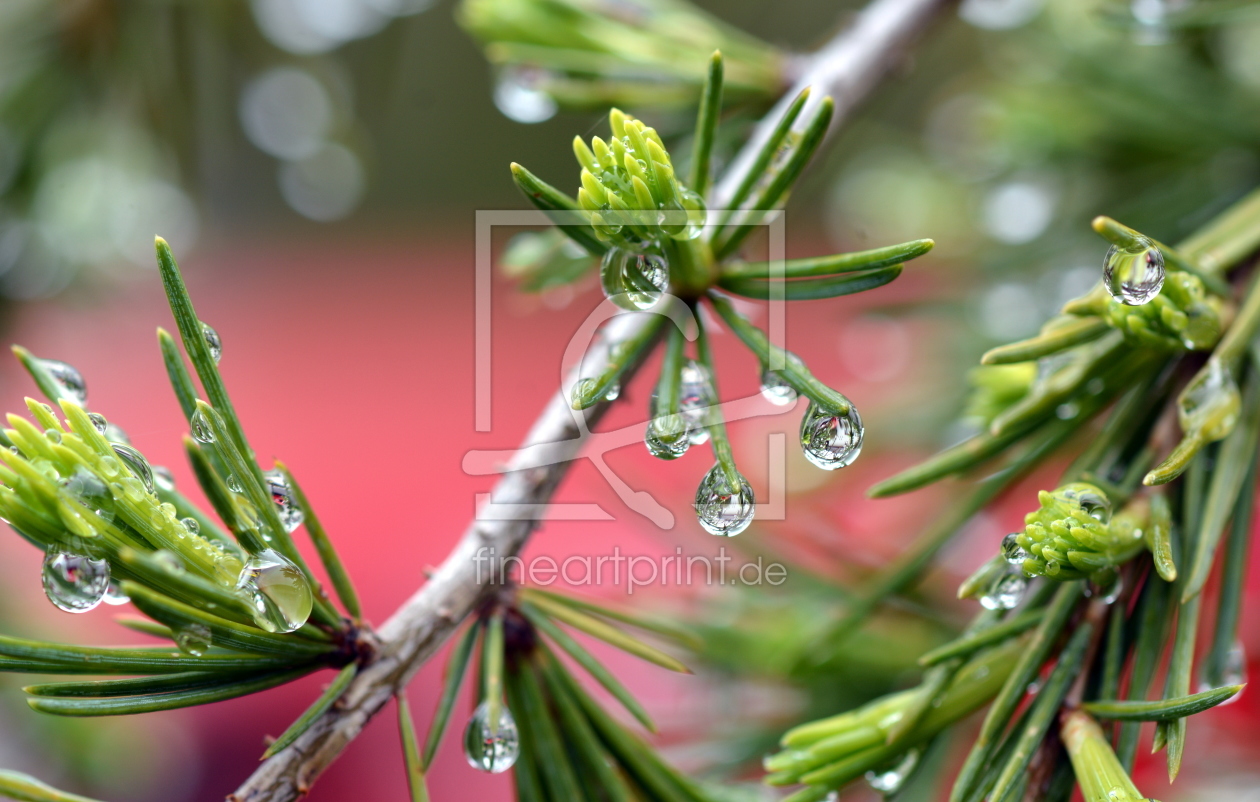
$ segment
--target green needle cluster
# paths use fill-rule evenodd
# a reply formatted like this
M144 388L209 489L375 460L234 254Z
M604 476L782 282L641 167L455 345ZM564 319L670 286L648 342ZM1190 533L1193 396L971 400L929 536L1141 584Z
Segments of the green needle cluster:
M1022 557L1020 564L1025 574L1063 580L1084 578L1118 567L1145 549L1142 529L1131 513L1111 514L1111 503L1103 491L1089 483L1075 482L1060 487L1053 491L1039 491L1039 508L1026 515L1024 531L1015 538L1019 549L1014 557L1007 556L1008 561Z
M346 689L372 646L372 636L359 628L360 608L349 578L301 488L282 464L266 472L257 464L217 368L223 345L217 333L198 319L169 248L160 238L156 244L159 267L185 351L162 329L158 335L163 361L192 434L183 443L201 488L214 510L205 513L177 490L171 477L128 443L124 430L86 407L86 383L76 369L16 347L15 352L54 406L27 398L29 418L11 413L0 468L0 513L19 535L46 553L42 576L49 599L62 610L85 613L101 602L130 603L146 618L119 618L125 627L170 641L174 646L90 647L0 636L0 671L108 677L31 685L25 689L29 706L40 712L71 717L131 714L204 704L259 692L330 667L341 673L315 705L275 742L271 753L291 742ZM313 579L290 534L305 525L347 615L338 612ZM198 390L184 357L186 352L202 388Z
M657 729L642 706L615 676L569 633L574 630L669 670L691 673L680 661L626 631L626 624L687 645L694 637L687 631L640 615L614 610L563 594L508 586L486 603L453 646L446 668L444 686L427 738L408 758L414 776L423 776L434 760L466 676L474 683L477 706L464 734L464 753L471 765L494 774L513 768L517 798L523 802L556 802L597 798L633 802L710 802L707 792L663 761L640 737L618 721L596 702L560 656L580 667L650 733Z

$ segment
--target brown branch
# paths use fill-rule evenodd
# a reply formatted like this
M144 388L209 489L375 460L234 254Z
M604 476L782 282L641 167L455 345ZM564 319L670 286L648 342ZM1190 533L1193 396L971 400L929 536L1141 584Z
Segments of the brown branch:
M239 802L289 802L304 794L318 777L467 616L488 588L487 577L478 577L476 556L481 548L493 548L498 558L517 553L534 529L537 521L523 517L509 520L475 520L438 570L379 630L380 648L374 660L360 671L338 704L321 716L297 741L263 763L229 799ZM905 48L945 4L945 0L876 0L858 16L854 24L806 62L800 83L815 86L814 98L830 94L836 100L835 126L855 107L899 60ZM550 401L526 438L531 464L546 466L507 471L491 493L495 504L546 504L583 444L564 392L559 392ZM593 346L590 364L602 364L607 350L642 329L648 315L622 315L614 320L602 341ZM750 166L768 123L763 122L715 190L717 199L726 198ZM608 405L603 403L585 413L589 425L595 423ZM547 452L542 460L536 448ZM773 126L774 111L767 118Z

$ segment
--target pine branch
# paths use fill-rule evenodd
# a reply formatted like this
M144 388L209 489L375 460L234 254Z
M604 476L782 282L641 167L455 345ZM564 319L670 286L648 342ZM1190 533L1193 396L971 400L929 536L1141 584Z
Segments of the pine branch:
M298 798L446 640L488 590L488 584L477 582L475 557L479 549L492 546L503 557L519 552L537 523L528 517L474 522L427 584L414 594L378 631L381 645L377 657L360 671L337 705L325 712L292 744L265 761L229 799L239 802L287 802ZM815 84L817 99L830 92L836 99L831 131L858 105L901 55L908 42L929 23L944 3L940 0L875 0L854 23L814 56L802 75L801 84ZM495 504L547 504L583 444L573 416L584 413L589 427L601 417L609 404L601 403L577 414L561 390L548 403L525 440L532 463L544 462L546 466L514 471L511 464L491 495ZM742 183L782 109L771 110L715 191L723 199ZM636 337L651 321L651 314L632 314L616 317L602 342L593 347L589 362L600 365L614 346ZM798 92L789 92L782 103L790 104ZM548 452L541 461L535 448Z

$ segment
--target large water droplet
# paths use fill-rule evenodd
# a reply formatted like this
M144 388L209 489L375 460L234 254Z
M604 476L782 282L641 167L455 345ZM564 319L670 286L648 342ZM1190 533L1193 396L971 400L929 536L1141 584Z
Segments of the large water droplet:
M739 476L739 487L733 489L728 482L720 464L715 464L705 476L697 491L694 505L700 525L710 534L731 537L738 535L750 525L755 513L755 501L752 489L743 477Z
M1001 553L1006 562L1014 566L1020 566L1030 555L1018 542L1019 533L1010 533L1003 538L1001 545Z
M620 396L621 390L621 386L619 382L613 381L605 390L602 401L607 402L615 401Z
M1012 571L997 576L979 600L982 606L990 610L1007 610L1012 609L1019 604L1028 585L1027 580L1020 571Z
M173 634L175 642L181 651L191 656L198 657L205 655L212 645L212 634L210 628L202 624L190 623L175 629Z
M851 405L848 414L836 415L821 409L811 402L802 420L800 432L802 450L806 458L817 467L827 470L835 470L849 465L859 457L864 438L864 428L856 408Z
M519 757L519 739L517 726L513 717L506 705L501 705L496 728L490 727L488 703L482 702L471 717L465 730L464 751L469 764L476 769L492 773L501 773L511 768Z
M89 412L88 417L93 426L100 434L104 435L109 426L109 422L102 414L94 412Z
M920 755L919 751L913 749L908 751L895 762L892 766L866 772L865 778L870 787L886 796L894 794L899 790L917 765Z
M693 445L703 444L709 439L708 426L708 408L716 403L716 399L707 367L693 360L687 360L680 369L679 411L690 428L690 440Z
M236 591L250 606L256 625L269 632L291 632L302 626L308 620L313 604L312 593L307 579L299 568L278 552L268 549L255 554L243 567L237 579Z
M497 77L493 95L495 106L508 118L520 123L531 124L543 122L554 116L558 110L558 105L555 99L538 87L547 74L541 70L512 67L508 67L500 71Z
M243 487L237 476L233 473L228 475L225 480L225 483L228 489L233 492L238 494L243 493Z
M73 613L83 613L95 608L104 598L108 590L110 575L109 563L103 559L96 559L66 551L54 544L46 554L42 569L42 581L45 592L50 601L61 610Z
M51 376L61 392L65 397L81 406L85 405L87 401L87 393L86 384L81 373L74 367L64 362L48 359L40 359L39 363Z
M215 329L204 322L200 323L202 333L212 359L217 364L220 362L222 354L222 341L220 336Z
M1229 685L1242 684L1247 682L1247 661L1245 647L1241 641L1236 641L1227 654L1222 677L1222 685Z
M1144 238L1140 244L1132 248L1124 248L1114 245L1108 249L1104 262L1104 284L1112 297L1124 304L1134 306L1146 304L1158 294L1164 283L1165 271L1163 253L1149 240Z
M200 525L198 521L191 517L185 517L180 520L181 524L190 535L196 536L200 536Z
M206 417L202 410L198 409L192 415L190 421L192 437L199 443L208 444L215 442L215 436L213 428L210 422Z
M277 469L264 473L267 489L277 508L278 516L285 531L292 534L303 521L304 515L301 509L295 503L292 489L282 471Z
M685 454L691 444L688 434L689 428L684 418L680 415L668 415L655 418L648 423L645 434L645 445L652 455L661 459L670 460L676 459Z
M798 396L797 391L788 384L777 372L766 370L762 372L760 391L764 399L777 406L787 406L794 402Z
M647 309L655 305L667 288L669 280L669 265L661 255L629 251L615 246L606 252L601 265L601 284L605 295L619 307L634 311Z
M144 485L149 494L156 494L151 467L143 455L129 445L118 443L112 443L112 448L119 458L125 463L128 468Z

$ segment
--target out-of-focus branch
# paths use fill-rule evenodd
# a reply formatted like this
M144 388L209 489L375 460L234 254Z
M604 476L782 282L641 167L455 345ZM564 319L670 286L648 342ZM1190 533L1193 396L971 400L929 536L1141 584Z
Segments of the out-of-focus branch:
M874 0L858 15L850 26L841 31L822 49L804 59L796 83L763 119L714 190L710 208L724 209L787 108L802 90L812 86L810 99L798 118L798 125L812 118L811 110L827 95L836 103L828 134L834 134L847 120L852 111L866 98L879 81L901 62L909 46L948 4L948 0Z
M379 630L380 649L371 663L362 669L340 700L291 745L264 762L230 799L239 802L288 802L299 797L438 648L488 591L489 572L477 572L479 550L492 548L497 559L519 552L537 523L525 512L518 517L474 521L434 575ZM903 55L905 48L945 4L945 0L874 0L847 29L805 63L798 86L814 85L814 101L829 93L837 102L833 130ZM563 389L551 399L527 436L530 464L544 467L509 467L491 494L495 506L547 504L582 445L582 437ZM758 128L717 187L711 208L720 208L752 166L757 151L782 111L776 107ZM608 350L642 330L650 316L635 314L616 317L591 353L590 364L602 364ZM601 418L608 404L600 404L584 412L589 426Z

